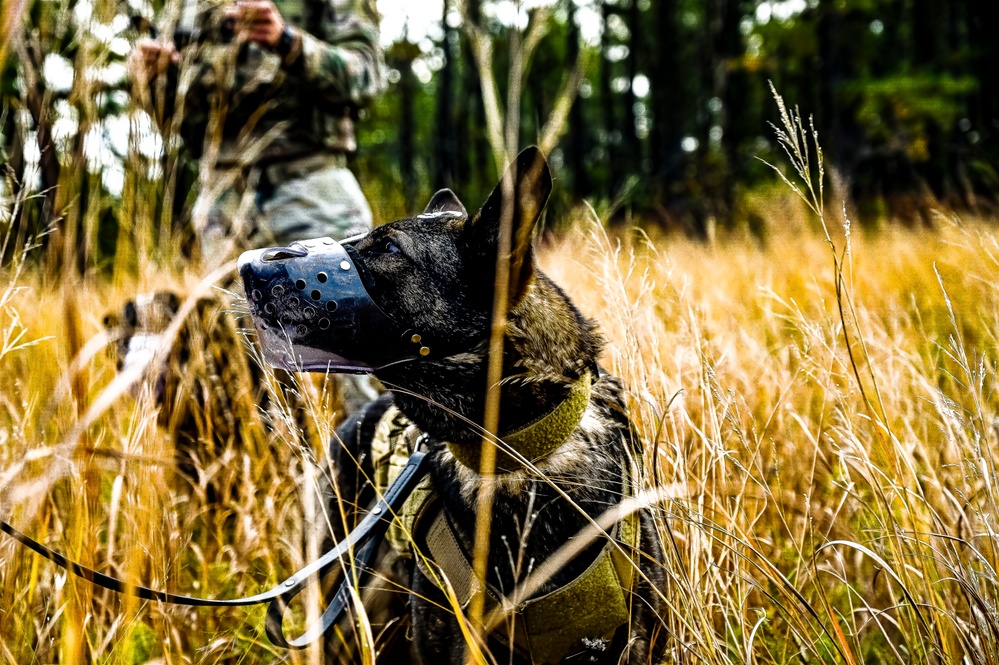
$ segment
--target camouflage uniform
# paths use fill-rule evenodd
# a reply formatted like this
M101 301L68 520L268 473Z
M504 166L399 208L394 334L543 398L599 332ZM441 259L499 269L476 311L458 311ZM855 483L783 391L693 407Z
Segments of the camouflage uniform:
M341 238L370 230L372 215L357 182L346 164L346 155L356 150L354 123L356 112L382 90L383 57L378 42L378 17L373 0L275 0L276 7L287 24L299 29L300 47L283 57L252 43L227 43L221 32L222 5L205 13L202 24L209 37L184 58L191 66L182 67L178 87L185 104L180 129L187 145L201 160L201 187L192 218L202 242L203 255L211 263L220 263L240 249L326 235Z
M383 89L383 55L379 47L378 16L373 0L273 0L285 23L299 31L301 47L282 57L253 43L235 43L223 32L223 3L203 11L199 20L205 39L183 51L182 66L171 73L167 100L184 99L181 115L167 114L177 120L187 148L200 160L200 186L192 217L206 263L217 266L247 247L287 244L296 239L330 236L339 239L368 231L372 225L372 214L357 182L346 163L346 156L357 149L354 127L355 113ZM340 384L349 411L377 396L366 376L351 376Z

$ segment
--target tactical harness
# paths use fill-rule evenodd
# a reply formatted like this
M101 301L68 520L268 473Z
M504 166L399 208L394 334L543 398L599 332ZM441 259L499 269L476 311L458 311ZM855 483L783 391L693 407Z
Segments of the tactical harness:
M498 636L505 646L537 663L554 663L582 649L583 639L611 640L619 627L627 623L630 617L629 598L634 579L640 527L638 513L630 513L608 533L610 539L583 573L560 588L512 607L506 595L490 585L486 585L474 574L467 546L450 522L428 475L418 484L387 531L386 539L400 556L413 558L426 577L440 587L441 579L434 567L443 573L463 610L475 593L484 592L489 603L517 616L512 637L505 622L500 624ZM569 396L548 414L503 438L505 443L530 462L538 462L564 443L580 422L590 398L591 376L587 373L571 387ZM379 419L372 442L373 485L380 496L402 472L422 433L394 405ZM458 462L478 471L479 444L446 444ZM497 450L497 467L512 470L523 466L503 450ZM632 495L632 473L623 473L623 496Z

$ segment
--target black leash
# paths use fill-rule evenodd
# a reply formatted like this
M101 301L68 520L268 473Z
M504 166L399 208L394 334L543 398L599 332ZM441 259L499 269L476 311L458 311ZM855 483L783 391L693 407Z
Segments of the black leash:
M419 451L413 453L397 479L358 526L337 546L278 585L261 594L235 599L210 599L174 594L128 583L73 562L22 533L7 523L0 520L0 530L43 557L77 576L109 590L153 601L200 607L231 607L270 603L267 614L266 631L269 640L277 646L288 648L303 648L322 635L339 620L351 601L351 589L356 590L371 572L370 563L395 515L400 511L405 501L427 473L427 453ZM344 579L332 600L318 621L296 639L286 639L282 623L283 615L290 602L312 581L320 578L338 563L344 566ZM345 556L353 548L359 548L351 564Z

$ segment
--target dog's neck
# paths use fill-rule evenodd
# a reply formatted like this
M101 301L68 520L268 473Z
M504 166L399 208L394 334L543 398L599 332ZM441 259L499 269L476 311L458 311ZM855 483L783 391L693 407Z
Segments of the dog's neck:
M556 285L539 272L519 303L509 314L504 345L498 435L503 435L543 416L565 399L572 384L587 372L596 373L596 358L603 342L592 324L580 314ZM482 436L488 375L488 340L483 340L473 348L441 359L424 359L391 367L377 375L393 391L396 405L422 429L440 440L456 442L480 441Z
M496 488L489 575L493 584L508 591L522 578L531 559L543 560L620 498L623 425L615 420L618 396L616 382L604 381L595 387L579 426L567 436L566 443L539 465L546 477L524 471L496 475L491 481ZM572 385L588 372L597 379L596 358L602 342L592 323L585 319L554 284L540 275L508 318L501 397L499 434L506 434L550 412L565 400ZM483 481L477 472L459 463L444 442L479 446L486 391L488 354L485 341L477 349L442 359L400 366L379 377L393 389L395 404L420 428L431 435L431 473L452 521L467 546L473 538L477 495ZM554 587L579 574L595 554L590 551L567 565L551 582ZM555 481L572 497L569 502L548 483ZM514 551L526 556L520 567L511 564L511 559L522 560ZM543 523L527 527L536 520Z

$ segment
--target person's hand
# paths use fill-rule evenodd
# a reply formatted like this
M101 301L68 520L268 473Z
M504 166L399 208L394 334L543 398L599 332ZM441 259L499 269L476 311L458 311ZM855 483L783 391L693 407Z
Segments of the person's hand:
M237 23L236 30L242 32L247 40L256 43L265 48L272 50L277 46L285 26L285 22L277 8L271 0L238 0L236 4L228 6L226 10L226 16L236 19Z
M132 78L136 80L150 80L165 71L168 65L179 61L180 54L172 43L159 41L145 37L137 41L127 60L127 69Z

